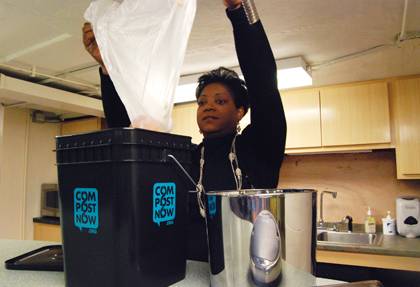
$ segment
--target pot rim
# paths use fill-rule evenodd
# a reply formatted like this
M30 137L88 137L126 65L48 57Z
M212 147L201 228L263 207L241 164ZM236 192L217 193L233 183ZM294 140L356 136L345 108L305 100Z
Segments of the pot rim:
M249 197L272 196L284 196L287 194L296 194L313 193L317 193L317 190L313 189L242 189L241 191L235 190L213 191L206 191L205 194L207 196L215 196L234 197L238 197L245 196Z

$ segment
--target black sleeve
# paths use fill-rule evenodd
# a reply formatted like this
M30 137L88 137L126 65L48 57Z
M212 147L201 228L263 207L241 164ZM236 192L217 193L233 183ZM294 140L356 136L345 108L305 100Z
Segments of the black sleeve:
M108 128L125 127L129 127L131 123L126 110L109 76L102 73L100 68L101 90L102 100L104 112Z
M251 115L251 123L242 133L243 138L247 140L252 146L252 150L266 161L274 163L279 168L284 155L287 126L283 107L277 85L277 69L274 57L267 37L261 22L250 25L242 8L232 10L227 10L227 14L232 23L233 27L236 51L241 69L247 85L249 96Z

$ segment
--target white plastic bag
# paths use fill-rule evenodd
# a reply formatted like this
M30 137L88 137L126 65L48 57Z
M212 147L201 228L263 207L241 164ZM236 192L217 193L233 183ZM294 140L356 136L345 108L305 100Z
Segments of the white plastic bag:
M91 22L104 63L134 127L163 131L169 131L171 127L171 116L175 91L178 82L183 61L196 10L196 0L93 0L85 13L86 20Z

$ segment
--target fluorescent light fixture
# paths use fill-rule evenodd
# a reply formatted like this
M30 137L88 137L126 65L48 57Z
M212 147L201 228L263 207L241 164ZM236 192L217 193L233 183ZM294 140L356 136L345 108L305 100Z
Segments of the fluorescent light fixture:
M308 86L312 86L312 78L307 67L306 63L302 57L292 57L294 58L280 59L276 61L278 71L277 69L278 89L284 89ZM197 86L197 83L179 84L176 90L174 103L177 104L178 103L191 102L195 101L195 90ZM238 68L234 66L233 70L238 70ZM193 79L192 75L187 76L191 79ZM196 79L201 75L198 73ZM242 75L239 76L243 79Z
M180 103L191 102L196 100L195 95L195 91L198 84L196 83L192 83L188 84L178 85L176 89L175 94L174 103L176 104Z
M296 88L294 87L312 86L312 78L307 68L307 64L302 57L292 57L294 58L280 59L276 61L278 71L277 69L278 88L281 89Z

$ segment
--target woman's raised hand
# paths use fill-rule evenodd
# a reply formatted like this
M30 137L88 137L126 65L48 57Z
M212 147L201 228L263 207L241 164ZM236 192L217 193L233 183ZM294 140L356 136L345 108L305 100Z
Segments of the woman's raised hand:
M241 6L242 2L242 0L223 0L225 6L229 9L235 9Z
M107 72L101 56L99 48L97 43L95 37L92 27L90 23L86 22L83 27L82 29L83 33L83 43L85 48L92 57L101 65L103 73L107 74Z

